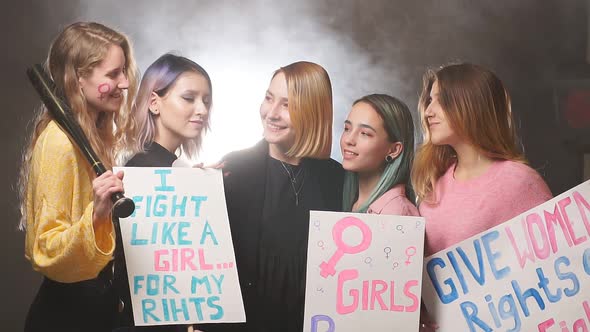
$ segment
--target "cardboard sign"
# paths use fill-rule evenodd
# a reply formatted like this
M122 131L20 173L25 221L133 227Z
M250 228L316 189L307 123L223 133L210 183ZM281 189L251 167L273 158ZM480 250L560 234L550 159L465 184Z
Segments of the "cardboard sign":
M419 323L424 235L424 219L420 217L310 211L310 218L304 331L320 332L363 331L417 331Z
M135 325L184 324L214 322L245 322L245 316L237 272L225 201L221 171L186 168L126 168L115 169L124 171L125 195L135 201L136 209L132 216L120 220L121 229L127 266Z
M423 297L428 311L440 327L439 332L472 331L541 331L570 332L590 331L590 180L539 206L528 211L506 222L425 259L425 264Z

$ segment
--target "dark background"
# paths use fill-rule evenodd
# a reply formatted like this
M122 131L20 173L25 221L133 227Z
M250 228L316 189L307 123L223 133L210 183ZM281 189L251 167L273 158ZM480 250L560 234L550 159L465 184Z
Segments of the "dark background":
M582 149L590 145L589 128L570 129L556 108L562 95L572 88L590 79L586 56L588 33L588 3L582 0L543 1L537 0L451 0L445 1L349 0L264 1L260 0L223 1L38 1L22 0L3 7L1 18L2 55L0 89L2 94L1 149L4 153L1 173L5 196L0 202L3 222L0 242L7 261L2 270L0 321L3 331L21 331L24 317L41 279L24 257L24 233L18 231L18 205L15 188L27 126L39 101L26 79L25 68L31 64L44 61L50 42L65 25L80 20L98 21L126 33L134 43L136 58L141 70L163 53L172 50L195 60L208 70L213 80L215 106L211 133L208 137L202 159L211 162L231 150L251 145L260 138L258 108L273 71L280 66L299 60L311 60L321 64L330 72L335 96L335 137L332 157L342 159L337 144L343 122L353 100L367 93L380 92L400 97L415 111L423 71L453 61L467 61L490 67L505 82L512 96L514 112L518 120L520 134L529 163L540 172L556 195L582 182Z

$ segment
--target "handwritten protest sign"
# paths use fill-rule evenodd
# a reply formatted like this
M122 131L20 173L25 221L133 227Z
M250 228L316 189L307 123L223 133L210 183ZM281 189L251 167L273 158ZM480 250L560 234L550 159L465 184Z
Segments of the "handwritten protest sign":
M310 211L310 218L304 331L318 332L367 331L418 331L424 235L424 219L419 217L404 217L400 216Z
M130 217L120 220L121 230L128 273L135 325L181 324L213 322L244 322L245 318L224 196L221 172L217 170L204 170L189 168L120 168L125 171L124 183L126 196L134 199L136 210Z
M590 180L539 206L528 211L513 219L425 259L425 264L423 296L427 309L440 326L439 332L472 331L542 331L571 332L590 331Z

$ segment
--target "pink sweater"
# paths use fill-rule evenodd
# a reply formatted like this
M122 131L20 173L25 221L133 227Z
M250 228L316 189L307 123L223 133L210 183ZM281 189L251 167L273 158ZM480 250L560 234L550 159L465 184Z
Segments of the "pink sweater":
M396 215L407 216L419 216L416 206L408 200L405 194L405 188L403 184L399 184L386 192L372 203L367 210L367 213L376 214Z
M536 171L524 164L511 161L495 161L485 173L476 178L463 181L455 180L454 175L454 163L435 185L435 194L439 204L430 204L423 201L419 206L420 215L426 218L426 255L433 254L506 221L552 198L552 194L544 181Z

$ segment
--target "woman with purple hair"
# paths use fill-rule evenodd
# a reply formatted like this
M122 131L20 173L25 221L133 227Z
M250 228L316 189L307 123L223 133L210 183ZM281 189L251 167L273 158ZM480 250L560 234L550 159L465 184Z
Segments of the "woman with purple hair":
M171 54L165 54L148 67L142 79L138 94L132 109L130 120L135 123L135 132L126 134L126 145L134 155L125 166L144 167L169 167L178 158L176 152L185 154L190 158L196 155L200 149L202 139L208 128L208 115L212 102L212 85L208 73L198 64L184 57Z
M125 138L126 146L134 156L125 165L133 167L170 167L180 154L185 154L189 158L195 156L200 149L203 136L208 128L208 117L212 102L212 85L208 73L198 64L184 57L166 53L148 67L142 79L136 99L132 108L130 121L132 121L134 130L127 132ZM120 311L119 324L121 328L115 331L175 331L174 327L168 326L134 327L129 286L121 240L119 236L115 258L115 280L120 298L119 313ZM186 326L178 326L177 331L186 331Z

